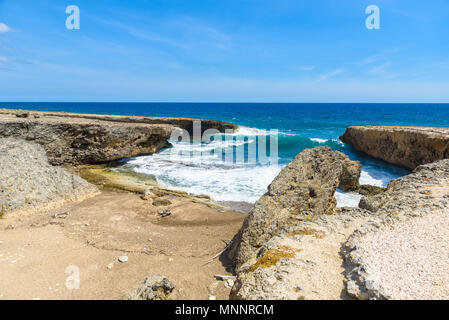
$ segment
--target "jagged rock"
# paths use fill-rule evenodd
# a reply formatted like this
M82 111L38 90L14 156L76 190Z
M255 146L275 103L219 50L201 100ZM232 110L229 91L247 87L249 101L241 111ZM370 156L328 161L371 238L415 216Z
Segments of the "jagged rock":
M55 165L68 164L73 165L102 163L142 154L152 154L169 145L169 141L172 131L180 128L192 132L194 119L184 118L165 118L84 114L49 112L34 112L38 117L29 118L29 112L20 110L0 109L0 137L18 137L41 144L46 150L50 164ZM201 119L201 133L210 128L223 132L227 129L236 130L236 126L232 124L218 121Z
M361 168L360 163L351 160L345 155L337 151L333 151L328 147L319 147L317 148L304 150L296 156L294 160L287 165L268 187L268 191L255 205L248 215L239 233L235 238L233 246L229 252L230 256L235 256L236 270L248 261L255 259L259 251L269 239L280 234L286 228L300 223L298 217L312 217L324 214L333 214L336 204L334 194L338 186L344 186L357 185Z
M75 201L96 194L97 188L79 177L70 173L64 169L57 167L51 166L48 162L46 153L43 147L37 144L19 139L9 138L1 138L0 143L0 210L6 214L17 211L37 209L41 207L53 206L57 206L67 201Z
M137 293L130 298L133 300L162 300L167 299L174 289L175 287L173 283L169 279L163 275L156 275L151 277L147 277L137 290Z
M21 118L28 118L30 114L29 112L18 112L17 114L16 112L16 117Z
M151 200L157 196L149 189L146 189L141 197L142 200Z
M376 158L378 158L390 163L402 166L409 169L413 169L420 165L430 163L442 159L449 158L449 128L425 127L384 126L378 126L371 125L367 126L352 126L347 128L345 132L340 138L343 142L351 144L354 148Z

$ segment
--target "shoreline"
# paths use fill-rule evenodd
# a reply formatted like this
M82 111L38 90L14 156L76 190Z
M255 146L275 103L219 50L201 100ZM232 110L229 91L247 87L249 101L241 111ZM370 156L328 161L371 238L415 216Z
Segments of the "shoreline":
M215 201L206 195L198 195L162 187L146 174L120 169L117 160L130 152L129 145L136 145L135 156L140 154L139 144L145 131L148 139L145 148L152 148L165 140L172 127L111 121L86 119L66 119L48 114L42 118L16 111L14 115L0 113L0 132L7 135L1 140L10 146L5 148L1 182L10 208L25 208L30 204L33 208L27 214L15 215L3 208L0 226L4 231L0 237L0 273L8 275L0 280L0 298L83 299L120 299L129 295L145 277L162 273L175 283L176 289L170 296L175 299L208 299L211 295L223 299L308 299L389 298L366 286L372 274L358 274L359 261L350 254L364 255L353 242L370 233L363 241L371 251L374 230L365 225L392 223L425 215L427 210L447 208L449 193L449 160L442 160L418 167L411 174L394 180L385 188L360 184L362 164L326 146L302 150L272 181L267 192L254 204L240 201ZM78 264L89 281L83 292L71 293L63 288L64 264ZM336 189L363 194L357 208L337 208L335 196ZM45 207L49 203L44 191L53 196L53 203L67 192L74 197L84 190L98 193L80 201ZM214 274L236 275L232 285L215 280ZM13 285L17 278L30 283L26 289L31 296L21 296L23 289ZM88 164L104 155L110 159L99 164ZM41 279L35 280L26 278L35 273L45 274ZM106 144L98 138L115 139L113 146ZM51 184L52 180L68 189L59 189ZM63 128L66 135L59 136L55 128ZM313 278L317 270L326 277ZM401 243L396 243L400 255ZM418 226L406 226L414 230ZM47 210L37 210L41 206Z

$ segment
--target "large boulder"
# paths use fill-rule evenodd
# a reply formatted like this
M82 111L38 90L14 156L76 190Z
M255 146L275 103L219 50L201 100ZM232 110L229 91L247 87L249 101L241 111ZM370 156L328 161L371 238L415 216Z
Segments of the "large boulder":
M333 151L328 147L320 147L312 149L307 149L298 154L280 173L268 187L268 192L258 200L248 215L239 233L234 240L234 244L229 253L235 260L237 270L245 264L251 263L260 253L261 248L272 238L278 235L289 227L297 225L302 221L311 219L315 216L325 214L332 214L336 206L336 201L334 194L337 188L343 184L349 186L358 184L361 168L360 162L352 161L341 152Z
M38 209L42 207L55 206L65 202L78 200L94 194L98 191L96 187L90 184L78 176L72 174L62 168L52 166L48 162L46 153L43 147L37 144L18 139L8 138L2 138L0 141L0 210L2 214L6 214L17 211Z

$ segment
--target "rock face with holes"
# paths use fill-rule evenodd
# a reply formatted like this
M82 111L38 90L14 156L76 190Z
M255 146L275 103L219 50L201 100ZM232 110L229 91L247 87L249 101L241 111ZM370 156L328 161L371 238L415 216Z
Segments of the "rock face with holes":
M36 209L47 206L51 207L69 201L76 201L94 195L98 191L96 187L90 184L83 179L70 173L64 169L50 165L47 159L46 153L43 147L37 144L18 139L10 138L2 138L0 141L0 211L4 214Z
M331 150L328 146L305 150L298 154L292 162L288 164L274 180L268 188L268 192L260 199L256 203L245 220L241 230L234 239L234 244L229 253L230 257L234 259L236 271L238 275L237 282L233 289L232 298L247 299L294 298L298 293L285 291L282 295L275 294L266 287L270 282L276 281L276 265L284 265L288 268L299 263L294 258L301 245L293 237L304 235L313 235L318 238L326 236L326 230L313 222L316 217L333 214L336 206L335 192L338 186L345 189L358 184L361 168L360 163L350 160L343 153ZM264 288L268 290L265 294L261 291L253 288ZM283 277L289 277L285 273Z
M378 158L390 163L404 167L409 169L413 169L420 165L431 163L438 160L449 158L449 128L427 127L382 126L367 125L365 126L352 126L347 128L345 132L340 138L343 142L351 144L354 148L376 158Z
M121 158L145 154L152 154L169 145L168 141L173 130L182 129L192 132L195 119L183 118L165 118L126 116L97 115L56 112L26 112L19 110L0 109L0 137L14 137L36 142L44 147L47 153L50 164L55 165L67 164L71 165L90 164L113 161ZM212 120L201 120L201 131L212 129L223 132L227 129L232 130L236 129L236 125Z

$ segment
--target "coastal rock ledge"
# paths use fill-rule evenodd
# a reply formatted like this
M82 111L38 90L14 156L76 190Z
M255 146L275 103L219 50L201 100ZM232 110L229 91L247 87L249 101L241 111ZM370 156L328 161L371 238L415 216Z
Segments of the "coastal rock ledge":
M340 138L343 142L351 144L354 148L376 158L381 159L392 164L398 165L409 169L413 169L420 165L431 163L438 160L449 158L449 128L429 127L382 126L372 125L364 126L352 126L347 128L345 132Z
M7 138L0 138L0 218L11 213L19 213L31 210L40 209L49 209L60 205L66 202L81 200L94 195L98 192L97 188L78 176L72 174L62 168L50 165L48 162L46 153L42 146L21 139Z
M43 146L47 153L50 164L55 165L75 165L103 163L137 155L154 153L165 147L169 146L169 140L173 130L182 129L192 133L194 121L201 120L201 130L214 129L223 132L227 129L233 130L238 129L234 124L212 120L184 118L167 118L151 117L104 115L70 113L60 112L48 112L0 109L0 137L15 137L35 142Z

